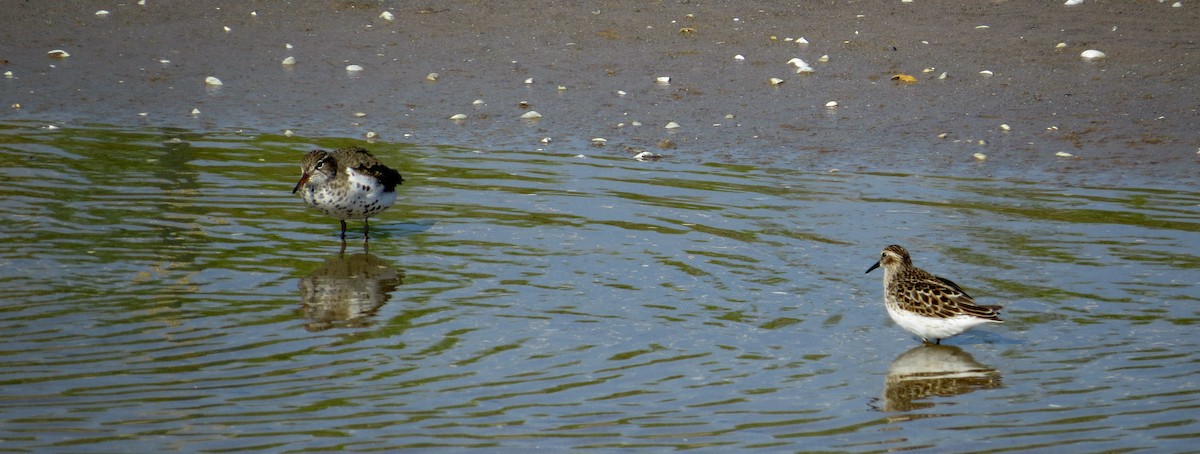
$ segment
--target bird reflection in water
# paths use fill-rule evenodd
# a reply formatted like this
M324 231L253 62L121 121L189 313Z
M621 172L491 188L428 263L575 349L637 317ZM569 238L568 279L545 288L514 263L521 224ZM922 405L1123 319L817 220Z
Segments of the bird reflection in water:
M300 280L301 308L304 317L309 320L305 325L306 329L314 332L334 328L348 328L369 326L373 315L386 303L391 294L402 282L402 274L392 269L385 260L365 252L346 256L342 253L328 260L320 267Z
M945 345L923 345L911 349L897 357L889 367L881 406L877 404L876 409L891 412L909 411L933 407L936 403L926 400L932 397L950 397L984 389L994 389L1002 386L1000 373L989 367L977 362L970 354L957 347Z

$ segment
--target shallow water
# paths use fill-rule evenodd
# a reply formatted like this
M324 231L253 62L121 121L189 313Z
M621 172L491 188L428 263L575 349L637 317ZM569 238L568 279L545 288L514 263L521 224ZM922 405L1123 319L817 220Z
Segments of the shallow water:
M1147 187L1081 187L1042 182L869 173L814 173L762 166L632 161L589 148L573 154L377 144L367 146L406 175L399 203L372 222L370 248L364 251L359 221L342 253L336 224L291 195L302 151L348 145L344 140L176 130L69 127L51 131L26 122L0 125L3 221L0 278L6 295L0 305L0 436L5 450L111 451L360 450L443 447L506 449L768 447L780 450L882 451L927 448L944 451L1193 449L1200 430L1198 369L1200 192ZM883 245L907 245L918 265L956 280L984 303L1005 305L1006 324L987 326L928 348L889 321L882 306L879 274L863 275Z

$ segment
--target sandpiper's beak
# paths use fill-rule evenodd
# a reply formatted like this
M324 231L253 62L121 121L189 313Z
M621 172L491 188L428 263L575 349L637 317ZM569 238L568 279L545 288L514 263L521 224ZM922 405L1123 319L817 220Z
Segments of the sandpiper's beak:
M293 194L294 194L309 180L310 176L307 172L302 175L302 177L296 185L293 190Z
M865 274L869 273L875 269L880 267L880 262L876 262L876 263L866 270Z

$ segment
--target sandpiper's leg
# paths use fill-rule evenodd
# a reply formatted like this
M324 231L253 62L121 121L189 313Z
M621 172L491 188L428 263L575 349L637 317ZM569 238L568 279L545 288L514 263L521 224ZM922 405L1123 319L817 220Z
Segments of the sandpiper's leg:
M347 226L345 219L340 221L341 225L341 238L344 240L346 236L346 232Z
M369 239L369 219L364 219L364 241L365 241Z

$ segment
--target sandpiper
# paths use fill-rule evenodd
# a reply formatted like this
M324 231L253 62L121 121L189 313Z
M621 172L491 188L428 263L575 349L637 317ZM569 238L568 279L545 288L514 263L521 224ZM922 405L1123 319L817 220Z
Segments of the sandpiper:
M867 274L881 266L884 270L883 282L885 305L892 320L905 329L919 336L927 344L931 338L939 345L941 339L953 336L983 323L1001 323L998 313L1000 306L978 305L961 287L950 280L932 274L914 266L907 250L897 245L890 245L883 249L880 260L866 270Z
M368 240L369 230L368 218L388 208L395 202L397 195L395 189L403 180L399 172L382 164L368 151L359 147L349 147L333 151L315 150L306 154L302 161L302 176L294 188L293 193L300 191L305 202L324 213L340 220L342 232L341 237L345 239L346 219L364 219L364 238Z

